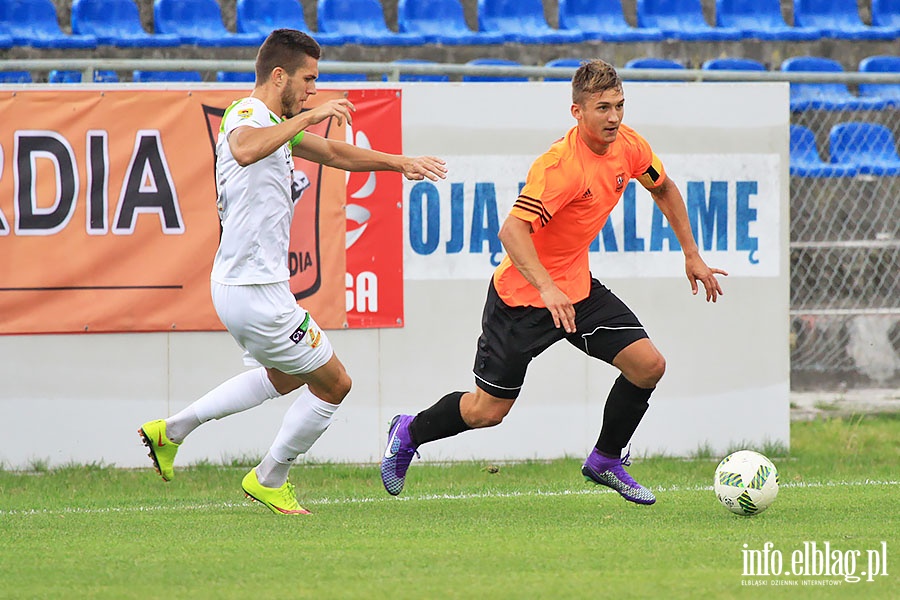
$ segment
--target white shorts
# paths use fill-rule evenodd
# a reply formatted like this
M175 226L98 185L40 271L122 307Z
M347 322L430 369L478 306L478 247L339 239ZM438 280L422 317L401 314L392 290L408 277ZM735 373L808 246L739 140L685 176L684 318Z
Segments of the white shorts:
M298 305L287 282L253 285L227 285L211 282L211 293L214 306L219 317L229 332L244 350L244 363L249 366L263 366L277 369L285 373L300 375L314 371L328 362L333 354L333 348L328 338L315 322L310 314Z

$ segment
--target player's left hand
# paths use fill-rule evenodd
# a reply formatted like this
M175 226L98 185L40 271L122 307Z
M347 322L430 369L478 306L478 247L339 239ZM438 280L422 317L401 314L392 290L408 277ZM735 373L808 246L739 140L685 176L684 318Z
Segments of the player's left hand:
M724 294L716 275L728 276L727 272L720 269L708 267L699 255L686 257L685 267L687 276L691 284L692 294L696 295L699 290L698 281L703 284L706 292L706 301L716 302L719 295Z
M422 180L426 178L435 181L446 178L447 169L445 161L436 157L430 156L423 156L414 158L405 158L401 164L401 173L409 180Z

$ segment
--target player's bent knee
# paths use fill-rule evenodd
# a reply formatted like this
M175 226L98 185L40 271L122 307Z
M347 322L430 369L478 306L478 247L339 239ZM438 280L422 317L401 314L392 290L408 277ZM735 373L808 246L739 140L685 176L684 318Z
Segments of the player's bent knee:
M666 362L664 357L658 352L652 357L642 361L638 364L623 368L622 371L626 378L637 387L648 389L654 388L662 378L666 369Z
M492 413L485 413L481 414L477 414L471 415L472 422L466 419L468 425L474 428L484 428L498 426L503 420L506 414Z
M660 354L659 354L656 361L652 363L647 372L647 377L653 380L653 384L654 386L661 380L665 373L666 367L666 359Z
M268 368L266 370L269 379L276 391L281 395L285 395L297 389L302 386L304 382L295 376L288 374L276 369Z

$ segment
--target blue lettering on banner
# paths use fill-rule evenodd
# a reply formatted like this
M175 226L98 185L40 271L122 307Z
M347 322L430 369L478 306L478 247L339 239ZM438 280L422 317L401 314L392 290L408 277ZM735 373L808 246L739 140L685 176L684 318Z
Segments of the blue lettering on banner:
M759 239L751 235L751 225L758 220L758 210L750 205L758 193L758 181L687 181L685 202L691 229L701 251L729 251L730 190L733 200L734 237L732 249L747 253L750 264L758 264ZM499 239L500 219L494 182L475 182L469 211L466 205L466 182L450 183L449 214L449 236L444 245L446 254L459 254L466 246L466 223L468 219L468 250L470 254L487 254L491 265L496 266L503 257L503 249ZM671 226L657 205L653 202L649 226L638 218L639 206L635 182L631 181L625 189L621 198L622 216L619 226L608 220L595 240L590 244L589 252L623 252L681 252L681 246ZM442 203L447 201L433 182L417 182L409 190L409 241L412 251L420 255L431 255L438 249L441 241ZM525 183L519 182L519 191ZM649 232L649 242L645 237Z
M412 249L418 254L428 255L435 251L439 243L440 225L440 195L437 189L433 184L426 182L419 182L411 188L409 199L409 236Z
M758 238L749 236L749 223L757 220L757 210L749 206L750 195L757 195L757 181L738 181L736 185L737 190L736 215L736 249L740 251L749 251L748 258L751 264L758 264L759 260L755 255L758 249Z
M474 207L470 239L470 253L482 253L485 241L487 241L490 254L490 261L493 266L499 265L503 255L503 249L499 237L499 222L494 183L475 183Z
M687 209L692 231L700 249L710 251L713 247L712 242L714 232L716 242L715 249L721 251L727 250L727 181L714 181L710 183L710 193L707 199L705 182L692 181L687 183Z
M446 245L446 251L448 254L459 253L464 247L463 231L464 225L464 183L451 183L451 234L450 239Z

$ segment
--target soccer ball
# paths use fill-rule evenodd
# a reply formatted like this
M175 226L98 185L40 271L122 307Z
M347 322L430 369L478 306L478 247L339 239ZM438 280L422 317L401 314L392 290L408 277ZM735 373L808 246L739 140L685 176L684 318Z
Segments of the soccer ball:
M720 462L715 471L714 490L719 502L736 515L750 516L760 513L770 506L777 496L779 483L777 469L769 459L761 454L750 450L741 450L728 455Z

